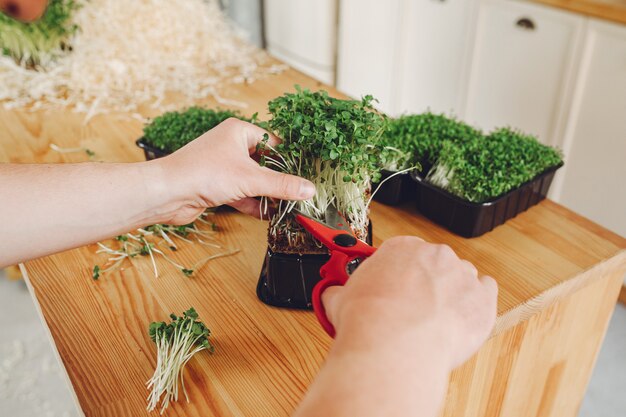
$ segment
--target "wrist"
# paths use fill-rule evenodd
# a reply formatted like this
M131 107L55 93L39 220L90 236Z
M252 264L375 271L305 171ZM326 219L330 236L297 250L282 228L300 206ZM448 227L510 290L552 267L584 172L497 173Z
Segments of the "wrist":
M191 204L189 193L176 178L176 170L171 170L166 157L154 160L140 163L141 178L142 178L146 204L144 214L144 224L169 223L176 212L186 205Z
M421 320L417 323L413 321L393 319L385 320L373 319L369 320L362 316L352 320L344 320L341 327L337 332L337 337L332 349L352 355L358 352L369 353L376 350L380 355L415 355L419 353L436 356L437 360L446 373L454 369L454 348L452 330L437 320Z

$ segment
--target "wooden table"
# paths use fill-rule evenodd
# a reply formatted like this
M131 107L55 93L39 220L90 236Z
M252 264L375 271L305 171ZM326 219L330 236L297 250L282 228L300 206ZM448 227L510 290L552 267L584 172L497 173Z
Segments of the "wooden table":
M530 0L532 1L565 10L618 23L626 24L626 0Z
M286 416L291 413L320 367L331 342L318 325L312 313L271 308L259 302L254 291L265 252L266 223L235 213L217 214L223 242L242 251L237 255L213 261L194 278L187 278L167 263L160 262L162 276L155 280L149 260L139 259L122 271L91 280L92 266L100 260L93 245L26 263L22 268L80 405L86 416L145 416L147 390L143 386L155 367L155 347L147 335L148 324L194 305L213 332L217 353L196 355L185 374L191 402L174 404L166 414L173 416ZM483 237L469 240L457 237L417 215L411 206L392 208L373 203L371 216L374 226L376 244L394 235L413 234L433 242L446 242L462 257L474 263L481 273L496 277L500 287L497 324L493 336L473 359L453 373L443 416L575 416L587 384L626 270L626 240L553 202L547 200ZM84 126L82 116L64 112L38 113L0 111L0 162L66 162L86 160L84 154L60 154L50 150L49 145L89 147L104 161L140 161L144 157L133 141L141 134L141 124L100 115ZM225 96L250 103L247 113L264 112L267 100L293 88L294 84L315 88L322 86L292 69L280 75L223 92ZM176 256L188 261L200 258L207 249L199 245L184 246Z

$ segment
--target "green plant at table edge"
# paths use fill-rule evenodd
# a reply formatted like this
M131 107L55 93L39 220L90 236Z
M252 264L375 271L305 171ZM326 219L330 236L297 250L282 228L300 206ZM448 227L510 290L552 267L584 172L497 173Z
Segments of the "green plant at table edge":
M192 307L184 312L182 318L170 313L171 322L154 322L149 325L149 337L154 341L157 347L157 362L154 375L147 381L146 385L149 391L147 411L153 411L161 400L161 415L171 402L178 400L179 388L179 382L188 403L189 401L184 382L184 368L188 361L197 353L206 350L213 354L214 347L209 340L211 332L205 324L198 319L198 312Z
M250 119L243 117L236 111L232 110L210 109L198 107L191 107L181 111L174 111L165 113L155 118L143 128L144 139L151 145L157 148L170 153L177 150L227 119L233 117L250 122L256 122L256 114Z
M443 141L437 161L427 176L427 181L467 201L480 203L492 200L531 180L548 169L560 165L563 161L561 151L540 143L535 137L510 128L501 128L486 136L482 136L472 141L457 143L450 141Z
M271 118L266 125L283 141L273 148L266 140L260 144L259 151L265 154L259 162L273 169L309 179L315 184L317 192L312 199L300 202L279 201L274 217L270 221L268 239L270 246L283 252L300 252L317 248L324 251L295 221L289 213L293 208L322 221L328 207L334 205L345 218L358 238L366 240L369 222L368 212L371 190L371 183L379 178L380 166L381 139L387 119L372 107L373 98L367 95L360 100L343 100L330 97L326 91L313 91L296 86L296 93L287 93L270 101L268 107Z
M25 67L37 67L55 58L70 48L70 39L79 28L73 23L72 18L79 5L76 0L51 0L48 5L46 11L40 19L34 22L26 23L18 21L0 12L0 49L4 55L10 56Z

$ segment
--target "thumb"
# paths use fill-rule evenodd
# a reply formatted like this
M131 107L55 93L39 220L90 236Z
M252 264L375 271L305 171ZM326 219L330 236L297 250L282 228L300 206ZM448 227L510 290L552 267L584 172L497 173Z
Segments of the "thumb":
M264 196L284 200L303 200L308 199L314 196L316 191L313 183L305 179L292 175L277 172L265 167L259 167L250 178L251 183L250 188L251 196Z

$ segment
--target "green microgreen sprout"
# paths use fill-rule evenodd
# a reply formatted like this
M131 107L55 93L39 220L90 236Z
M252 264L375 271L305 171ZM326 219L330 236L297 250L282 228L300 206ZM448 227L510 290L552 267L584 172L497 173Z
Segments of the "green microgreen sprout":
M197 107L191 107L185 110L168 112L155 118L148 124L144 128L144 139L151 145L157 148L170 153L177 150L227 119L232 117L251 122L256 122L256 113L251 119L245 118L236 111L231 110L209 109Z
M48 4L46 11L41 18L34 22L24 23L0 13L0 50L3 55L10 56L23 66L29 68L38 67L45 64L54 59L70 48L69 41L78 28L72 21L73 14L78 8L78 2L74 0L51 0Z
M98 280L100 276L100 267L97 265L95 265L93 269L92 276L92 277L94 280Z
M117 270L125 260L141 256L150 258L155 278L158 278L159 274L156 257L161 257L181 271L185 276L190 277L209 261L221 257L229 256L238 253L238 249L228 250L202 258L189 267L182 265L171 257L162 246L166 246L172 253L177 251L178 245L174 240L179 240L190 244L195 243L212 248L225 249L217 240L217 232L213 226L215 223L206 219L213 214L213 210L207 210L193 223L181 226L157 224L118 236L114 240L118 245L117 249L98 241L99 250L95 253L105 253L110 256L102 268L98 266L94 267L94 279L96 279L96 267L98 277L102 274ZM200 229L196 223L210 227L207 229Z
M386 119L372 107L372 96L366 96L359 100L343 100L330 97L326 91L313 92L296 86L296 93L288 93L269 102L268 106L271 117L266 126L283 140L279 145L271 146L267 134L257 148L257 152L261 155L260 164L276 170L306 178L315 184L317 192L312 199L304 201L278 201L275 214L271 219L269 231L270 246L276 246L279 241L283 251L301 251L303 247L314 245L321 250L321 246L299 227L288 213L295 208L312 217L322 220L328 207L334 205L345 217L357 237L365 240L368 232L368 203L371 192L371 183L379 178L381 138L385 128ZM261 205L262 215L267 212L268 202L265 198Z
M483 136L482 132L455 118L441 114L434 114L430 112L421 114L405 115L389 121L383 139L384 149L381 156L383 168L392 171L402 170L411 166L421 165L427 172L437 160L444 142L463 143L473 141Z
M442 142L439 157L427 177L428 181L467 201L480 203L494 199L521 185L547 170L562 163L562 154L558 150L540 143L536 137L508 128L501 128L486 136L482 136L471 141L462 143L447 141Z
M162 414L170 403L178 400L179 390L180 385L187 401L189 401L184 382L184 369L187 363L195 354L205 350L214 353L214 347L209 340L211 332L205 324L198 319L198 314L192 306L181 318L172 313L170 323L160 322L154 322L149 325L149 337L155 342L157 349L157 362L154 375L147 381L146 385L149 391L147 411L154 411L161 401L160 413Z

